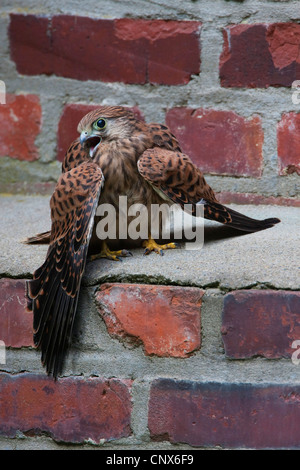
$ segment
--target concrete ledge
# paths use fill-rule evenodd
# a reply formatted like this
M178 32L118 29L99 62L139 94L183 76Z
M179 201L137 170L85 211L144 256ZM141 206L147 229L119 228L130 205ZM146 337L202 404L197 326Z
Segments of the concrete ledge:
M132 282L172 284L206 287L216 287L226 290L247 288L257 286L279 289L299 289L300 269L299 265L300 253L299 235L300 231L300 211L297 207L238 205L230 205L234 209L256 218L277 217L281 219L281 223L268 230L252 234L241 234L217 223L205 221L204 244L202 250L190 250L180 249L167 251L163 257L154 254L144 257L142 249L133 250L133 257L117 262L106 260L98 260L88 263L83 282L86 286L106 282ZM29 246L22 244L21 240L36 233L48 230L50 226L49 196L0 195L0 217L2 222L0 229L1 244L0 259L0 277L12 277L19 278L30 277L33 271L43 263L47 250L47 246Z

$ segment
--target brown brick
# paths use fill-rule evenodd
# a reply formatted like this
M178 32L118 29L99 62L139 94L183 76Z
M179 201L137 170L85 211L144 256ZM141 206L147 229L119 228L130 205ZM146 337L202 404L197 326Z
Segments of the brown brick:
M282 114L281 120L278 124L277 129L278 163L279 163L279 174L284 175L294 173L300 174L300 113L291 112Z
M6 104L0 104L0 156L7 156L21 160L33 161L39 158L38 150L35 144L35 140L41 129L42 111L38 96L30 94L20 94L20 95L6 94Z
M131 431L130 426L131 404L130 391L130 382L114 379L110 379L73 377L63 378L56 381L43 375L35 375L26 373L12 376L5 374L0 374L0 394L2 398L2 405L0 411L0 434L10 437L15 437L17 431L34 435L45 433L59 441L78 443L83 442L89 439L98 443L101 439L108 440L117 439L130 435Z
M291 357L294 350L291 346L294 340L300 339L300 292L261 290L244 290L232 292L226 295L224 299L224 303L222 323L222 330L225 352L228 357L238 359L243 358L247 358L258 355L268 358Z
M33 346L33 339L32 324L33 320L32 313L27 312L26 309L27 303L25 297L25 280L21 279L0 279L0 340L4 341L5 345L9 347L19 348L25 346Z
M66 104L63 109L62 114L60 118L58 126L57 139L57 158L59 161L63 161L66 151L69 147L70 143L74 140L79 137L77 130L78 125L83 116L89 112L98 108L101 105L82 104L76 103ZM130 108L134 113L137 118L143 120L144 118L141 112L138 107Z
M150 432L153 440L168 440L174 443L185 443L195 446L215 446L229 448L249 448L256 449L273 448L277 449L286 448L299 448L300 416L300 385L259 385L227 383L200 383L189 381L178 381L171 379L161 379L153 382L150 394L148 422Z
M120 339L124 338L128 341L139 344L142 342L146 355L186 357L200 347L200 336L201 332L200 321L200 313L201 299L204 292L197 288L147 285L128 284L103 284L96 295L99 311L105 322L110 334Z
M299 77L300 67L300 63L298 49L300 38L300 25L296 23L274 23L276 24L234 25L227 27L224 31L224 42L223 51L220 58L220 73L221 85L225 87L248 87L291 86L292 82Z
M248 120L231 111L222 111L185 108L173 108L166 114L166 122L178 139L183 149L204 173L260 177L262 172L263 159L262 155L263 133L259 116L255 116Z

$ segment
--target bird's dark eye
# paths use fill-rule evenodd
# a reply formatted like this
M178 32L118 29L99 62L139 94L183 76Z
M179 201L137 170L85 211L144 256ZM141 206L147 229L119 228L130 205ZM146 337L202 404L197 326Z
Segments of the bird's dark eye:
M93 128L97 130L103 130L106 126L107 123L106 120L101 118L102 119L99 119L93 123Z

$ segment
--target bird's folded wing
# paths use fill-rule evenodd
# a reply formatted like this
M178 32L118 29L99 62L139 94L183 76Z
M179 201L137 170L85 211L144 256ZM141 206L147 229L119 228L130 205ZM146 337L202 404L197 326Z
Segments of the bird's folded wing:
M79 137L71 143L66 152L64 159L62 163L62 171L63 173L68 171L74 168L84 162L89 162L90 158L86 149L81 146Z
M181 151L178 141L174 135L173 135L168 127L164 125L155 123L148 124L148 128L151 134L153 142L156 147L162 147L166 149L178 152L182 152Z
M180 152L176 152L155 147L144 152L138 161L138 169L140 174L151 184L154 189L181 206L181 208L194 215L197 213L196 208L197 204L204 204L204 216L208 218L211 212L211 219L225 223L230 220L230 216L223 206L217 202L214 192L206 182L202 172L196 167L188 156Z
M90 159L86 150L80 144L79 138L78 138L72 142L66 152L65 157L62 163L62 173L67 172L84 162L88 162ZM35 244L49 244L51 235L51 231L46 231L48 232L39 233L33 236L25 238L22 243L30 245Z
M32 280L28 281L27 287L28 307L34 314L34 344L42 350L42 361L48 372L56 377L61 370L64 354L69 342L76 310L80 284L85 265L89 242L93 228L95 214L104 178L100 167L91 161L80 165L62 174L58 181L57 185L50 202L52 221L50 243L44 264L35 271Z
M179 152L177 152L155 147L144 152L138 161L138 169L140 173L152 186L157 191L163 196L180 205L182 209L194 215L197 215L197 205L201 204L204 210L203 214L205 218L229 225L236 229L248 232L253 232L269 228L281 221L276 218L270 218L262 220L253 219L232 209L225 206L218 202L213 191L206 182L204 177L200 170L193 163L189 157Z

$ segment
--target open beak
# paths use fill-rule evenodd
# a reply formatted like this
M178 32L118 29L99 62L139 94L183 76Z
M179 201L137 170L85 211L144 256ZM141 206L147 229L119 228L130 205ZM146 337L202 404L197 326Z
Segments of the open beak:
M90 136L86 131L85 131L81 133L80 137L80 141L81 145L86 147L89 151L89 154L91 158L94 156L95 152L99 145L101 141L102 140L100 136L91 134Z

